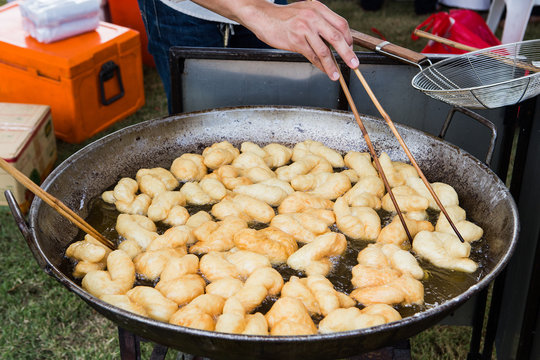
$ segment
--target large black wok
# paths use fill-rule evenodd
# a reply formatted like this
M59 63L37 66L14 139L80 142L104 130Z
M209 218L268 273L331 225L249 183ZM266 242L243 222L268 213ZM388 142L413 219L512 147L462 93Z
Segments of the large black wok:
M507 263L514 248L518 231L518 217L514 201L505 186L487 166L464 151L437 138L404 126L397 127L429 180L446 182L454 186L469 217L484 229L489 254L478 283L459 295L440 305L397 322L362 330L323 335L288 337L269 337L236 335L203 331L171 325L135 315L104 303L86 292L72 280L66 270L61 267L66 246L77 236L77 229L39 199L34 200L29 213L29 229L23 222L20 226L36 259L43 270L79 296L91 306L119 326L152 341L193 354L216 358L340 358L379 348L412 336L433 325L473 295L488 285ZM134 177L138 168L160 166L168 168L174 158L185 152L201 152L204 147L225 139L236 145L248 140L261 144L278 142L291 145L306 139L315 139L344 152L348 150L368 151L351 113L317 109L289 107L241 107L185 114L146 122L123 129L89 145L69 158L53 171L43 185L44 189L60 199L83 217L87 216L91 201L124 176ZM380 119L364 116L364 121L378 152L386 151L392 159L406 161L405 156L385 124Z

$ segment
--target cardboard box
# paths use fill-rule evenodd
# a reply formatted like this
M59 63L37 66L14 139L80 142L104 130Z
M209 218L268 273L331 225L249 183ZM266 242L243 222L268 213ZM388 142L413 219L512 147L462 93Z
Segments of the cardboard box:
M14 2L0 7L0 101L5 102L50 105L56 136L66 142L78 143L98 133L114 123L133 113L144 104L144 88L139 33L133 30L101 21L96 30L48 44L41 44L24 32L18 3Z
M9 163L39 185L51 171L57 156L56 142L50 108L50 106L22 104L0 103L0 156ZM24 213L29 209L33 194L27 190L10 175L0 168L0 206L8 205L4 195L4 190L11 190Z

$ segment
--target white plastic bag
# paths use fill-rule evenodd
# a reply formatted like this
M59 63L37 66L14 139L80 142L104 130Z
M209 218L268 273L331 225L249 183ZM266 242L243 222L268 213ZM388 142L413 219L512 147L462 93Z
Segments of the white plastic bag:
M98 26L99 22L100 0L25 0L20 2L20 9L23 20L23 28L33 37L38 41L44 43L49 43L82 33L93 30Z

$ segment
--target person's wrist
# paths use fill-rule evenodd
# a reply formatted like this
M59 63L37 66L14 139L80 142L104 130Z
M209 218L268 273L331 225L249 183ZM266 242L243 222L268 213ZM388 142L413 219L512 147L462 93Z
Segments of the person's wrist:
M236 13L237 18L236 21L253 31L260 25L267 20L268 14L272 7L278 6L265 0L241 0L237 3L238 9Z

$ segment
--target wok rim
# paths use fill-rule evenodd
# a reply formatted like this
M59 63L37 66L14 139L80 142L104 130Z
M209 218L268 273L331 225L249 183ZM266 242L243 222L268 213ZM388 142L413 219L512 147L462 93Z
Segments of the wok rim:
M485 164L464 150L444 140L430 134L402 124L396 123L396 127L426 136L457 150L460 154L469 158L495 179L504 191L508 193L508 199L514 221L510 242L508 249L491 270L475 284L462 293L438 305L397 321L368 328L323 334L293 336L253 335L232 334L213 331L202 330L166 323L132 313L105 302L87 292L59 269L45 256L36 232L38 210L45 203L37 197L32 202L28 215L30 235L40 255L45 262L45 266L41 266L43 270L81 298L118 326L117 322L111 319L105 314L105 310L110 310L124 317L139 322L139 326L149 325L168 331L179 332L185 335L209 338L219 340L231 340L251 343L262 342L273 344L294 343L303 342L307 343L320 342L326 340L341 340L359 337L385 331L389 332L430 318L437 318L437 315L445 315L459 306L491 283L507 264L515 249L520 227L517 206L508 189L497 175ZM277 110L321 112L326 112L353 118L352 112L324 108L291 106L238 106L234 107L224 107L179 114L148 120L122 128L87 145L70 156L55 168L40 186L46 191L52 185L63 170L96 147L100 147L127 132L135 131L139 128L144 128L149 122L159 123L187 118L197 115L243 110ZM380 118L368 115L362 115L363 118L383 122ZM154 339L149 340L159 342Z

